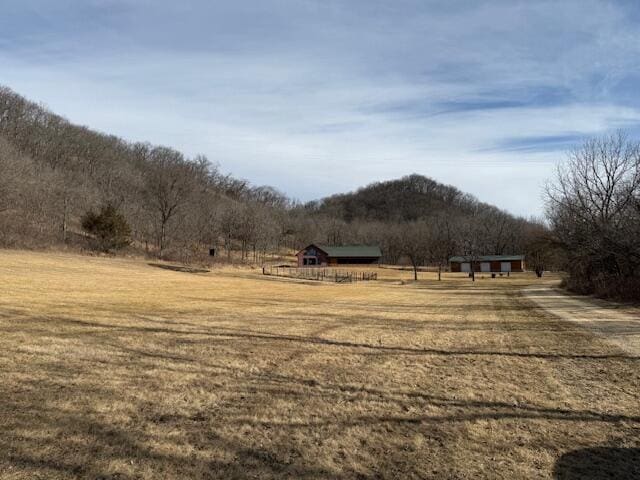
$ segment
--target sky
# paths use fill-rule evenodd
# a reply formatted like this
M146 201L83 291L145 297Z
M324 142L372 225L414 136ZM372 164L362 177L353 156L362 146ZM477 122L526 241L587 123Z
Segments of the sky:
M456 187L518 215L542 215L544 185L568 151L589 137L623 129L635 138L640 134L640 5L636 0L540 0L534 1L502 0L255 0L233 1L199 0L3 0L0 9L0 83L76 123L133 141L144 141L173 147L190 156L204 154L223 171L261 185L270 185L303 202L416 172Z

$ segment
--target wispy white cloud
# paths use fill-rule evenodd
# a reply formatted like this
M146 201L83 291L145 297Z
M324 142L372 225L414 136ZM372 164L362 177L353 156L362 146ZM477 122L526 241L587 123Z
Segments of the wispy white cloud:
M635 4L592 0L525 2L321 1L202 2L112 1L105 0L48 2L32 0L8 1L7 14L0 18L0 81L75 121L131 139L171 145L190 154L204 153L228 171L259 183L268 183L304 200L356 187L371 181L419 172L454 185L519 214L540 213L540 186L573 141L619 127L634 129L640 124L640 104L634 92L640 45Z

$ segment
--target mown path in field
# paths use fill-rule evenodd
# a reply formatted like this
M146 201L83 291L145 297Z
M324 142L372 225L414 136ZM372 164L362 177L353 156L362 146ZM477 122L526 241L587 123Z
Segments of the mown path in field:
M631 355L640 355L640 314L619 309L616 304L609 304L585 297L567 295L557 289L546 286L527 287L523 291L525 296L532 300L542 309L559 317L564 320L575 322L590 330Z

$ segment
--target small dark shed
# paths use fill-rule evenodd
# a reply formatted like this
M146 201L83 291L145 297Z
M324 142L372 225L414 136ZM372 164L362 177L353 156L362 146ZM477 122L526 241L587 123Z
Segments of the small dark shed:
M299 267L308 266L330 266L344 264L374 264L379 262L382 255L380 248L377 246L353 245L341 246L331 246L312 244L296 253Z

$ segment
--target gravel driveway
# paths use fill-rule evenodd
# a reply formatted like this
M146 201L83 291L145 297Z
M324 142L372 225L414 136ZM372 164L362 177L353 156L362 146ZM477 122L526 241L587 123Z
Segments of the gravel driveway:
M591 330L598 335L603 337L629 354L636 356L640 356L640 310L581 296L569 296L558 289L545 286L530 287L523 290L525 296L530 299L543 309L565 320L576 322Z

